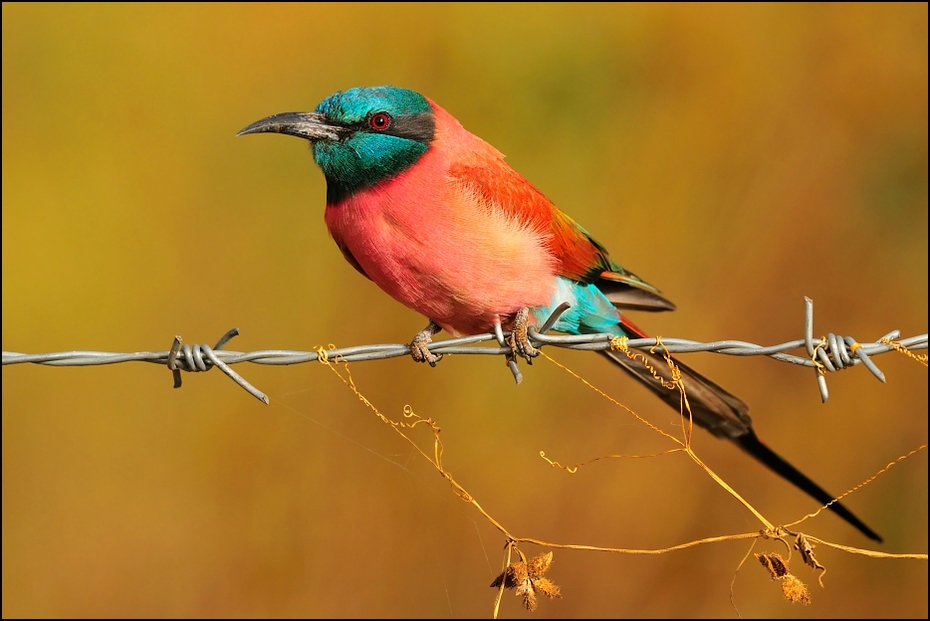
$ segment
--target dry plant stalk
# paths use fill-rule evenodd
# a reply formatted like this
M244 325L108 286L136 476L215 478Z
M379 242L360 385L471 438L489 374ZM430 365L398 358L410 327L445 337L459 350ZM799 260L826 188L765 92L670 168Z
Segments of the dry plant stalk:
M625 410L649 428L680 446L654 455L610 455L599 457L568 467L548 458L542 450L539 455L552 466L574 473L582 466L600 459L627 457L651 457L683 450L714 480L738 500L764 524L762 531L706 538L659 549L633 549L557 543L526 537L516 537L479 505L476 499L463 488L442 465L443 448L439 425L431 419L418 416L409 405L404 406L403 415L412 422L390 420L358 390L345 360L330 360L324 347L318 348L318 361L331 369L355 395L363 403L405 440L449 482L454 493L477 509L507 540L504 569L490 586L499 588L492 616L496 619L504 589L514 589L526 609L532 611L537 608L537 593L553 599L562 597L559 587L544 575L552 564L553 552L541 554L528 561L516 544L524 543L553 548L626 554L662 554L704 544L748 539L777 538L787 546L784 536L795 536L795 547L800 553L804 562L813 568L826 572L813 555L813 541L848 552L862 554L876 558L918 559L927 560L927 554L892 554L840 545L775 526L700 460L691 448L691 432L693 425L687 394L677 368L658 337L655 349L662 347L665 358L672 371L672 381L665 380L647 361L643 361L662 385L680 391L683 438L679 439L655 426L574 372L543 353L541 357L550 361L617 406ZM755 555L774 579L781 580L784 597L791 602L811 603L806 585L788 571L787 562L778 553ZM405 431L421 424L429 428L433 436L432 456L422 449ZM923 445L892 462L869 478L849 490L830 503L835 502L870 483L894 465L927 447ZM643 356L628 349L623 338L611 340L612 347L632 357ZM820 513L825 506L789 525L797 524ZM338 371L335 364L344 364L345 376ZM511 563L514 550L522 560ZM925 365L925 361L909 352L905 352Z

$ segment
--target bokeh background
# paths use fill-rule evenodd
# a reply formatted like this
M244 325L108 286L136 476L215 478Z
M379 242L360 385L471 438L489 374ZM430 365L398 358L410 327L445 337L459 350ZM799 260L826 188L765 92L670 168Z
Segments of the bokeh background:
M165 350L176 333L189 342L212 342L233 325L243 330L229 349L297 348L407 341L425 322L387 297L344 262L323 224L324 182L302 141L274 136L235 138L236 130L273 112L311 109L329 93L357 85L398 84L424 92L508 156L508 161L603 242L618 261L661 288L680 308L676 313L638 317L640 324L661 335L778 343L801 336L804 294L816 299L815 329L873 339L897 327L910 336L927 330L927 5L678 6L528 5L3 5L3 350ZM503 538L323 366L237 368L272 398L266 408L217 372L191 377L175 391L168 371L139 363L94 368L7 367L3 371L2 616L490 616ZM645 548L760 528L754 518L683 456L596 462L573 476L547 467L538 451L568 464L610 453L652 453L670 446L548 362L534 364L518 388L500 359L458 356L431 369L403 359L352 365L356 384L384 413L398 418L405 403L442 424L446 466L494 517L518 535L562 542ZM878 359L889 381L884 386L860 369L829 377L832 399L822 406L811 371L770 361L697 354L686 359L750 403L760 436L828 489L840 493L927 440L927 370L898 354ZM557 551L550 574L565 596L529 615L505 594L503 616L733 616L730 582L749 545L738 541L652 557ZM813 606L790 605L754 560L739 571L732 596L743 616L927 616L927 562L874 560L819 548L827 589L797 561L793 570L812 587ZM848 505L888 539L882 551L927 551L927 457L924 451L848 498ZM816 506L729 445L697 432L697 453L774 522L791 522ZM557 350L549 353L659 425L674 430L676 415L595 356ZM822 515L804 528L824 539L869 548L869 542L832 515Z

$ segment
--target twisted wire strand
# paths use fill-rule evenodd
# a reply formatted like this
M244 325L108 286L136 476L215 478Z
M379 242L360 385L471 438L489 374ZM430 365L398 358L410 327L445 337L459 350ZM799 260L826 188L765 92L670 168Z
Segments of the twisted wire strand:
M375 344L315 351L271 350L240 352L221 349L240 331L233 327L212 348L207 344L182 345L181 336L175 336L169 351L121 353L82 350L37 354L2 351L2 366L30 363L54 366L88 366L135 362L144 362L165 365L172 371L175 389L181 386L181 372L204 372L216 366L239 385L264 403L269 404L268 397L232 369L230 365L246 362L270 365L289 365L317 361L323 351L327 359L354 362L410 356L410 344ZM928 333L901 339L899 330L891 331L874 342L860 343L851 337L830 333L816 341L813 336L813 301L806 297L805 338L774 345L763 346L740 340L726 340L703 342L679 338L661 338L661 344L671 353L707 352L737 356L763 355L779 361L814 368L823 403L829 398L826 382L826 374L863 364L879 381L885 382L885 376L869 357L898 349L890 341L909 350L928 349ZM569 305L561 304L538 330L531 328L529 334L531 342L538 347L549 345L568 349L598 351L610 349L613 334L565 335L546 334ZM427 347L434 354L489 355L510 355L510 348L502 344L505 335L491 333L433 341ZM658 338L628 339L627 347L650 350L658 345ZM509 365L518 384L523 378L513 359ZM808 357L786 352L804 347ZM496 341L495 346L475 346L485 341Z

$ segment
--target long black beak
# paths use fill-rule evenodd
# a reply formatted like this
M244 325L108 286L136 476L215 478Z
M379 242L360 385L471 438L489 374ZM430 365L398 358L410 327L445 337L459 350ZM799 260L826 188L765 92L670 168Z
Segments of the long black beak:
M272 132L285 134L303 138L310 141L329 140L339 140L341 127L330 123L326 116L320 113L290 112L272 115L251 124L238 132L237 136L256 133Z

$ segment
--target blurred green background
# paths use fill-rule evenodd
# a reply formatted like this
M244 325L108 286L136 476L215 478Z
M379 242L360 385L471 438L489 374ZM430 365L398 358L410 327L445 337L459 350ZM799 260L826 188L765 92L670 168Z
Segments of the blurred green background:
M387 297L345 263L323 226L324 182L302 141L270 136L235 138L236 130L271 113L312 109L325 95L356 85L394 84L422 91L507 155L510 163L604 243L620 263L662 288L680 311L637 318L650 331L668 336L777 343L801 336L804 294L815 299L815 332L835 331L869 341L897 327L907 336L927 330L927 5L674 6L532 5L32 5L3 3L3 349L24 352L166 350L174 335L211 344L232 325L243 331L229 349L299 348L407 341L425 321ZM170 373L148 364L91 368L3 368L3 616L490 616L504 539L322 366L237 367L272 399L265 408L218 372L186 377L183 389L172 391ZM396 419L405 403L442 424L446 466L487 510L516 534L560 542L644 548L760 528L759 523L683 456L594 463L573 476L547 467L537 451L569 464L607 453L652 453L670 446L545 360L528 369L519 388L498 358L450 357L433 370L405 359L353 365L354 378L367 398ZM750 403L760 436L828 489L839 494L927 439L927 370L898 354L878 359L889 381L883 386L861 369L829 377L832 399L822 406L811 371L770 361L697 354L684 358ZM549 576L563 588L564 600L542 603L535 616L733 616L729 583L749 544L740 541L647 558L558 551ZM796 560L793 571L812 587L813 606L789 605L755 561L747 562L734 584L735 600L743 616L927 616L927 562L874 560L820 548L827 589ZM887 538L886 552L927 551L927 457L924 451L848 498L848 505ZM814 503L727 444L696 432L696 452L773 522L788 522L815 508ZM672 430L675 414L595 356L557 350L551 354L656 423ZM805 530L828 540L868 547L868 541L831 514L806 523ZM501 614L529 617L507 593Z

